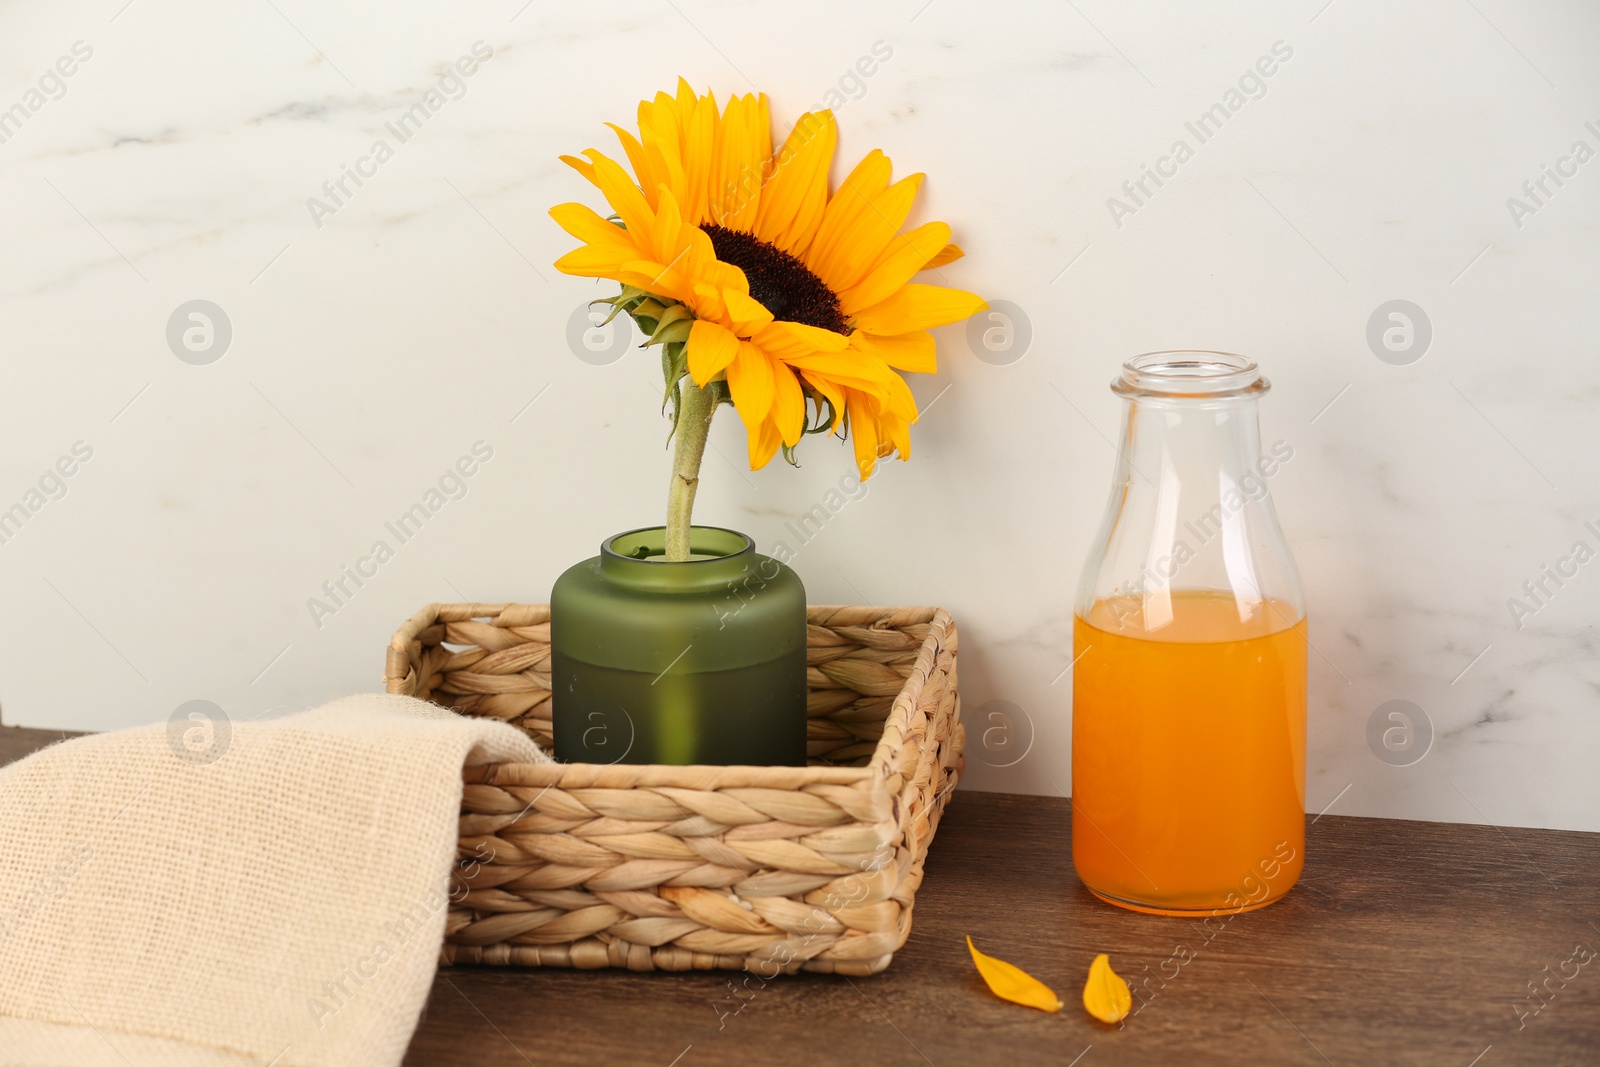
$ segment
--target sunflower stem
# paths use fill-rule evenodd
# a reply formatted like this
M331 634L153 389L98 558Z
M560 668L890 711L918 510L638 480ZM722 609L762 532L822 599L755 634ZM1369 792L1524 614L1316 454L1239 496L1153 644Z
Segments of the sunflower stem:
M680 408L668 502L665 549L665 558L669 561L687 561L691 553L691 517L701 464L711 422L717 406L717 400L710 389L697 387L686 375L680 383L678 401Z

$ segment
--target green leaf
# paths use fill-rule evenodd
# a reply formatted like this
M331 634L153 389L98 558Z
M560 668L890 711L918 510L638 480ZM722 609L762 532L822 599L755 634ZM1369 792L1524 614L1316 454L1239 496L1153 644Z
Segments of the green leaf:
M623 285L618 295L613 297L599 298L590 302L590 304L609 304L614 309L602 325L608 324L621 312L633 313L647 300L651 299L650 294L633 286Z
M662 345L662 362L665 390L662 404L663 410L669 401L674 405L672 433L676 431L679 419L680 398L679 393L679 383L687 374L687 359L686 346L680 342L670 342Z
M808 423L803 429L803 434L813 434L826 433L836 425L837 414L832 403L823 394L807 391L813 407L808 414ZM826 420L821 418L826 410Z
M685 344L688 339L693 319L671 322L661 321L646 341L646 345L664 344L668 343Z
M664 309L655 326L648 334L647 345L662 344L684 344L688 339L690 330L695 319L693 313L681 304L674 304Z

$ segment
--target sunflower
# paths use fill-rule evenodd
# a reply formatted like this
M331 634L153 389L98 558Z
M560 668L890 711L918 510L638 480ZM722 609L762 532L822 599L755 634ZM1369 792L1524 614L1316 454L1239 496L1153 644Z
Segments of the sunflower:
M563 273L617 280L624 292L610 302L633 315L654 343L663 343L668 395L679 413L677 384L682 376L732 402L746 427L751 469L764 467L781 446L787 457L804 433L831 430L852 440L862 479L870 477L881 457L910 455L909 426L919 415L912 394L897 371L931 373L937 368L932 328L961 320L987 307L973 293L911 281L918 272L951 262L962 254L945 222L932 222L901 232L923 178L919 173L892 183L890 159L875 149L830 193L829 178L838 132L831 111L805 113L774 155L766 95L734 96L720 112L714 95L698 95L680 78L676 96L661 93L638 106L638 135L612 125L633 173L595 148L564 159L600 190L614 214L609 220L581 203L561 204L550 211L560 226L584 244L555 263Z

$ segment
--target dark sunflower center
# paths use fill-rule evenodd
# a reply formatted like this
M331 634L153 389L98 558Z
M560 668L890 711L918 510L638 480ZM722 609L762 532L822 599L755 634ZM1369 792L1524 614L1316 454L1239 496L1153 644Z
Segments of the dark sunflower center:
M777 320L795 322L847 335L850 333L837 296L797 258L747 233L707 224L702 230L710 237L718 259L740 268L747 277L751 297L764 306Z

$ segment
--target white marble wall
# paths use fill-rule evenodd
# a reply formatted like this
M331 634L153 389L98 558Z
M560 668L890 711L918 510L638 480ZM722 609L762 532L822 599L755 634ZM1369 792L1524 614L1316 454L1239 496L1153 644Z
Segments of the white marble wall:
M970 788L1043 793L1070 789L1070 597L1105 499L1118 406L1105 386L1123 357L1159 347L1218 347L1256 355L1274 381L1262 430L1296 449L1272 488L1300 561L1313 613L1311 811L1600 830L1600 669L1594 620L1600 561L1562 564L1577 542L1600 551L1596 246L1600 233L1600 10L1579 0L1158 4L927 1L790 5L777 0L429 5L37 0L0 7L0 109L14 107L0 155L0 327L5 338L0 507L40 505L0 549L0 710L6 723L97 730L166 718L185 700L210 699L237 717L295 708L378 683L386 639L399 621L429 599L544 600L554 576L614 531L660 520L666 465L654 354L579 357L568 343L571 314L605 287L556 274L550 263L570 245L545 210L591 193L555 156L610 140L601 126L680 74L722 93L764 88L784 129L805 107L837 101L845 156L883 146L901 170L928 172L920 216L950 219L969 254L949 278L1022 310L1031 339L977 359L962 328L944 330L940 374L914 384L927 408L910 465L894 464L802 547L784 529L851 469L846 447L808 440L800 469L743 470L741 432L726 413L714 432L698 517L791 545L814 602L941 603L960 621ZM334 614L313 619L310 600L480 440L492 453L454 499ZM203 366L180 361L167 342L168 319L189 300L213 301L232 326L227 351ZM1368 318L1392 299L1420 306L1433 334L1421 359L1386 363L1368 346ZM1369 720L1388 701L1408 701L1431 742L1416 762L1368 741ZM490 55L404 143L385 128L475 48ZM329 215L314 219L307 200L358 164L371 176ZM1528 616L1507 607L1546 566L1577 570ZM1187 126L1215 103L1237 107L1204 144ZM1172 176L1111 208L1146 164ZM1567 172L1533 201L1523 189L1549 166ZM879 41L890 58L854 73ZM362 163L380 137L394 157Z

